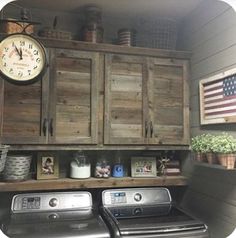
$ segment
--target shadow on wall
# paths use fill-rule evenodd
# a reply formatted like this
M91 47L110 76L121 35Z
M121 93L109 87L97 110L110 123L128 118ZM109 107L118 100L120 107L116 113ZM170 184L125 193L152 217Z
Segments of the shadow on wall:
M191 180L190 178L190 183L181 203L184 208L195 216L204 221L210 228L214 226L214 229L210 229L211 237L218 238L225 238L231 234L234 230L236 226L236 174L234 169L230 171L225 169L218 165L198 164L196 162L193 172Z

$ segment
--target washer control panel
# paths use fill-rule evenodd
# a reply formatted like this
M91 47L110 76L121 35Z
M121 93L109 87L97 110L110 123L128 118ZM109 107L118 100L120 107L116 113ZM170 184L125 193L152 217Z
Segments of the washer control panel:
M32 212L53 211L74 210L92 208L92 195L88 192L57 192L53 193L44 193L18 194L13 197L12 202L11 209L12 213L23 213Z
M40 209L40 199L41 201L40 197L24 197L22 200L22 209L30 209L28 210L35 209Z
M115 193L111 193L110 196L110 200L112 204L120 204L125 203L127 202L126 197L126 193L124 192L113 192Z
M171 197L168 189L164 188L129 188L127 189L114 189L104 190L102 194L102 198L103 206L108 207L127 206L146 205L150 205L167 204L171 203Z

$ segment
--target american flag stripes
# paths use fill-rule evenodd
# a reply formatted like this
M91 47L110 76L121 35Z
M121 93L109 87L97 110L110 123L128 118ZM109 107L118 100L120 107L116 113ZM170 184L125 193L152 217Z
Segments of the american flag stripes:
M221 78L214 77L200 81L200 87L201 119L201 124L227 123L228 122L236 122L236 71L235 73Z

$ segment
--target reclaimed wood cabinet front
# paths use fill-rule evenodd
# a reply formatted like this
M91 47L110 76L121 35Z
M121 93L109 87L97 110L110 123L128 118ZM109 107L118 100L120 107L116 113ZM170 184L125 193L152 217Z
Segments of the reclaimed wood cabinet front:
M7 144L32 144L45 143L45 138L43 132L42 118L46 117L47 105L45 98L42 97L42 95L45 90L48 83L48 78L46 77L41 80L33 84L29 85L15 85L6 81L6 80L1 79L0 83L1 93L0 97L1 105L1 115L0 119L1 129L1 142Z
M182 52L160 51L164 56L159 58L155 51L153 57L151 51L147 54L137 51L133 54L108 53L114 51L99 51L99 46L90 51L89 46L83 45L87 50L74 49L75 42L66 49L61 49L63 41L58 43L57 48L48 48L49 62L48 70L41 80L33 84L22 86L11 84L4 80L0 79L0 129L1 143L10 144L24 144L28 145L41 144L47 145L52 144L81 144L128 145L142 145L146 146L159 145L189 145L188 62ZM127 46L127 51L131 50Z
M3 93L0 98L1 102L1 142L8 144L97 144L97 97L98 57L97 53L72 50L49 49L49 67L48 71L42 79L36 83L22 86L11 84L2 80L0 89Z
M50 81L49 112L48 121L49 143L55 144L97 144L98 101L98 86L97 84L99 68L98 59L98 53L77 51L73 50L63 50L57 49L55 50L51 50L51 64L50 79L54 79Z
M147 75L146 61L145 57L137 56L127 56L109 54L105 56L105 110L104 133L104 144L145 144L147 137L147 130L145 133L145 126L147 126L147 114L144 105L146 103L147 91L146 85Z
M189 142L189 114L188 110L189 106L188 99L188 60L165 59L137 56L129 56L110 54L106 55L105 66L105 122L104 126L105 130L104 138L105 144L133 144L156 145L164 144L175 145L187 145Z
M148 144L166 144L185 145L189 144L189 111L188 66L188 60L166 59L161 59L149 58L148 63L149 64L148 71L148 109L149 111Z

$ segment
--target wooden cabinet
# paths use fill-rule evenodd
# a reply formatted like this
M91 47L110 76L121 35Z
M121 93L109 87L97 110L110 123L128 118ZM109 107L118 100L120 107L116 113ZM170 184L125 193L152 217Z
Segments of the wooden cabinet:
M146 114L144 109L144 105L146 101L146 92L147 94L146 85L147 73L145 57L135 56L127 56L108 54L105 59L105 110L104 133L104 144L142 144L146 143L145 126L147 122Z
M4 80L0 80L0 130L1 142L7 144L19 145L45 145L39 148L58 148L57 145L65 145L66 150L70 144L72 149L74 145L96 145L92 147L86 147L86 149L99 147L108 148L124 145L124 149L128 145L138 148L152 148L156 145L188 146L189 141L188 62L189 52L166 51L154 49L144 49L133 47L116 46L101 44L93 44L71 41L62 41L46 39L41 39L48 50L49 66L46 73L41 80L33 84L21 86L11 84ZM47 147L47 145L55 145L55 147Z
M99 65L98 64L98 53L71 50L51 49L49 52L49 69L45 76L38 82L31 85L17 86L4 81L1 82L4 93L4 97L2 97L2 129L1 133L2 143L11 144L74 144L96 144L97 142L97 81Z
M188 111L188 60L190 54L186 52L165 51L154 49L143 49L135 47L116 46L101 44L93 44L74 41L65 41L53 39L40 39L48 49L49 66L47 72L41 80L31 85L18 86L10 83L0 78L0 142L13 145L11 150L72 150L80 148L91 150L96 149L154 149L188 149L189 136ZM29 191L46 189L50 190L113 187L164 186L187 186L187 179L182 176L165 176L154 178L112 178L108 180L92 178L87 180L75 180L67 178L41 181L31 180L19 183L0 182L0 191Z
M189 118L188 109L189 105L188 100L188 61L184 60L165 59L137 56L126 56L115 54L106 55L105 66L105 122L104 126L105 130L105 144L144 144L149 145L162 144L185 145L189 143Z
M0 94L1 102L1 115L0 119L1 125L1 142L7 144L30 144L43 143L45 140L42 127L41 118L46 118L46 113L45 109L46 107L45 100L42 99L43 92L48 79L44 78L36 83L29 85L25 85L21 86L12 84L2 79L0 80L1 96Z
M188 61L184 60L168 59L156 59L152 58L148 60L148 79L147 83L148 91L148 112L149 116L148 123L148 144L166 144L185 145L189 144L189 111L188 66Z
M48 133L49 143L56 144L54 143L63 144L97 144L98 100L98 87L97 83L99 70L98 53L69 50L58 50L51 50L50 80L51 79L49 87L49 115L47 119L48 127Z

